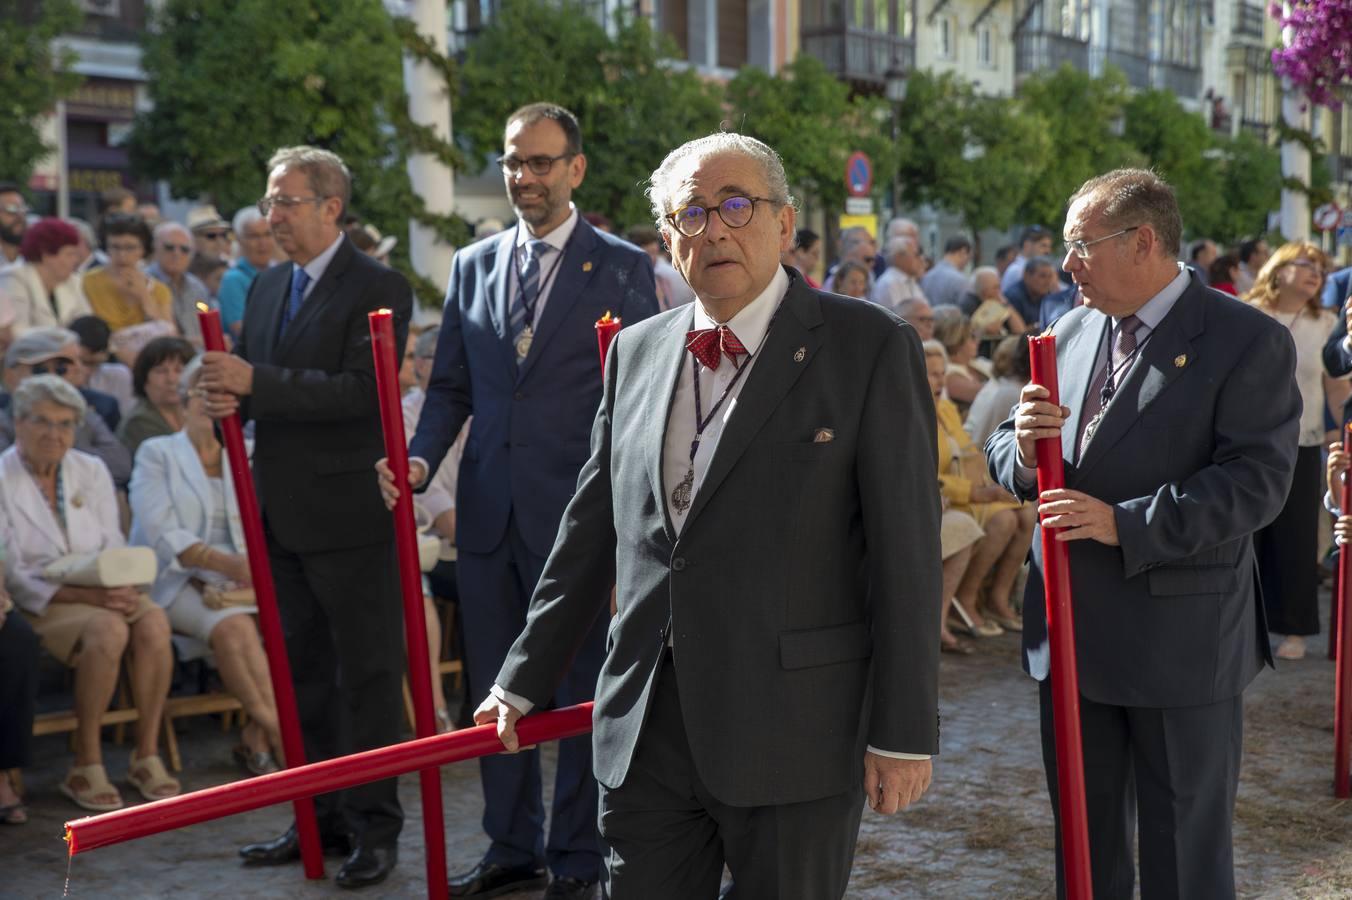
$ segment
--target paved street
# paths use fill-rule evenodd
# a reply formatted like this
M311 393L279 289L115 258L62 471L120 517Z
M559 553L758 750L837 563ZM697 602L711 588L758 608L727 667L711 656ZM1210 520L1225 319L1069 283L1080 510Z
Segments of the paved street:
M900 817L885 819L866 812L849 897L1040 898L1053 896L1051 815L1044 792L1037 737L1036 691L1017 670L1017 640L1011 635L982 641L974 657L944 657L942 686L943 754L937 761L935 784L920 805ZM1319 654L1262 675L1247 695L1245 760L1236 821L1238 881L1243 898L1352 897L1352 806L1331 796L1333 666ZM79 856L70 869L70 898L314 898L339 895L330 882L304 883L299 868L244 870L234 859L236 845L281 831L290 817L289 807L273 808ZM44 739L37 746L40 763L26 773L33 822L24 828L0 828L0 898L60 898L67 873L61 823L78 812L54 787L69 761L62 739ZM464 765L443 770L450 870L472 866L482 851L477 770ZM183 737L186 786L199 789L236 777L228 755L232 742L213 721L193 720ZM360 897L420 897L424 888L416 776L404 777L400 789L408 816L396 878ZM127 748L108 748L110 777L121 779Z

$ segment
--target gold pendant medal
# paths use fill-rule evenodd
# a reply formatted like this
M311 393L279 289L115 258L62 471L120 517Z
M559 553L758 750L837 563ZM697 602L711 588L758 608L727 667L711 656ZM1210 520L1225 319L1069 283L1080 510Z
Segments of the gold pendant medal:
M524 360L527 356L530 350L533 340L533 329L528 325L522 330L515 343L515 349L518 360Z
M693 465L691 465L681 482L673 489L671 497L673 505L678 512L682 514L688 511L691 505L694 475Z

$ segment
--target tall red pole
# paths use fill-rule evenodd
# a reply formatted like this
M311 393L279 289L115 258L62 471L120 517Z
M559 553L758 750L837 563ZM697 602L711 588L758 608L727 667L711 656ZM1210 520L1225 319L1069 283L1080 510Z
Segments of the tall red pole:
M343 789L404 774L500 752L504 749L493 723L446 734L440 734L239 781L65 823L65 837L72 855L277 804ZM522 717L515 728L523 747L585 734L592 729L593 703L586 703Z
M1068 900L1091 900L1092 890L1082 736L1080 725L1078 675L1068 553L1066 544L1056 539L1055 529L1041 528L1046 616L1051 655L1050 668L1062 854ZM1030 338L1031 380L1049 391L1048 402L1059 405L1059 384L1057 375L1055 337L1051 334ZM1055 437L1036 441L1038 493L1065 487L1061 440Z
M288 768L304 766L306 762L292 678L256 493L246 451L240 419L237 413L219 422L236 495L258 610L258 618L279 718L279 726ZM309 879L324 879L323 853L312 798L307 796L295 800L293 808L305 876ZM219 311L199 307L198 314L205 350L227 353Z
M411 491L401 490L393 515L403 603L409 684L413 702L416 734L420 738L435 736L437 731L430 681L432 670L429 660L424 598ZM378 398L388 464L398 485L407 485L409 467L398 381L398 361L402 356L397 347L392 310L382 309L368 314L375 365ZM434 900L444 900L448 894L440 768L431 767L419 771L420 778L428 896Z
M1349 767L1352 754L1352 615L1348 615L1352 607L1352 544L1340 547L1337 575L1337 589L1331 605L1334 612L1330 626L1331 635L1336 627L1339 647L1335 669L1335 758L1334 789L1336 798L1345 799L1352 795ZM1341 488L1340 509L1343 515L1352 515L1352 482L1345 476ZM1352 423L1344 427L1343 452L1352 452Z

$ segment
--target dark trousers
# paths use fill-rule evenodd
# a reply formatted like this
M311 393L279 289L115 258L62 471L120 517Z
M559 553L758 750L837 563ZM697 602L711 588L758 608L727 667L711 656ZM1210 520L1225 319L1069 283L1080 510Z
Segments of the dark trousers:
M31 745L38 677L39 640L29 624L15 608L8 613L0 630L0 771L27 766L31 763Z
M308 763L398 743L401 739L401 679L404 672L403 629L394 543L299 555L283 549L269 532L268 545ZM350 831L368 846L393 846L404 822L394 778L314 797L321 833Z
M615 900L709 900L717 899L725 863L732 874L734 900L826 900L843 897L849 878L863 808L863 785L841 794L807 802L757 807L732 807L710 795L691 758L675 675L668 652L660 665L649 712L625 781L617 789L601 788L600 829L608 848L604 884L606 896Z
M596 830L597 786L592 770L590 737L583 736L560 741L549 832L545 843L541 768L538 750L481 757L480 766L485 803L483 829L492 842L484 861L509 866L545 863L556 876L593 881L600 876L601 850ZM489 554L459 552L457 570L469 684L473 686L476 706L493 684L512 644L524 627L528 605L546 561L526 547L513 518L502 543ZM594 699L609 617L601 614L556 689L552 705L562 707Z
M1231 827L1242 751L1242 696L1202 706L1160 709L1112 706L1096 703L1080 696L1080 712L1084 749L1088 824L1094 900L1131 900L1134 885L1133 840L1138 818L1142 899L1227 900L1235 896ZM1040 684L1042 750L1053 810L1057 820L1056 868L1059 897L1065 898L1050 683L1047 679Z
M1322 506L1320 489L1321 449L1318 445L1298 448L1292 484L1283 508L1274 521L1254 534L1255 556L1258 564L1269 631L1284 635L1314 635L1320 632L1318 604L1318 576L1317 563L1319 518L1326 514Z

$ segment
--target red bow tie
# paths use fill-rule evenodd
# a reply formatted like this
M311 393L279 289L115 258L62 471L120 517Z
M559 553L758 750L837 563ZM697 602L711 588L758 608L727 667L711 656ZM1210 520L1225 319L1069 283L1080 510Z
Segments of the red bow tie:
M686 348L692 352L698 361L708 369L715 370L719 367L721 356L725 353L731 360L736 368L739 355L747 355L748 350L727 326L723 325L716 328L693 330L687 332Z

